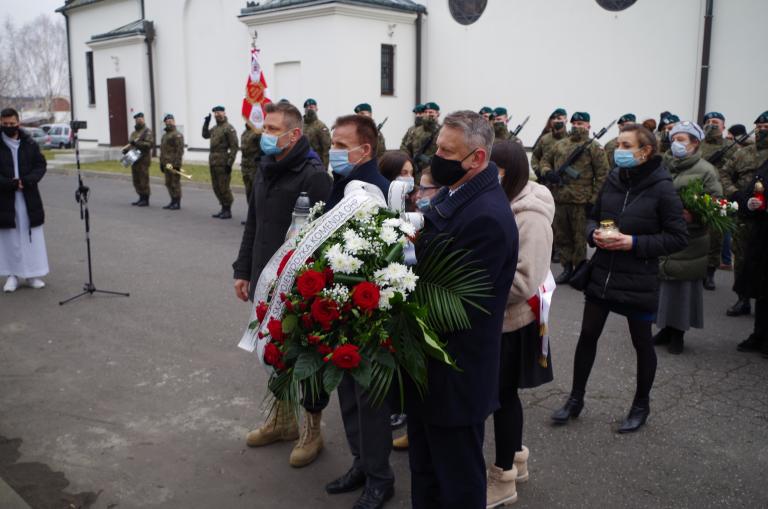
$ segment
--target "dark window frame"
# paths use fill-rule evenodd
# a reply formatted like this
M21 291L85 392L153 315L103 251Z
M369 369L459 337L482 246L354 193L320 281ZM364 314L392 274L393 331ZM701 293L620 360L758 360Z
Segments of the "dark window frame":
M395 65L395 45L387 44L382 44L380 52L381 63L380 76L380 80L381 96L395 96L395 79L394 75Z
M93 61L93 52L89 50L86 54L86 71L87 75L88 97L88 102L89 106L95 106L96 102L95 87L94 66Z

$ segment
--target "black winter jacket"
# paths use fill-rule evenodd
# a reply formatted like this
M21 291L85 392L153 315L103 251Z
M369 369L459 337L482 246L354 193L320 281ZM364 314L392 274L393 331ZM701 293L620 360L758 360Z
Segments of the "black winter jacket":
M250 295L251 299L262 270L283 243L292 219L292 212L300 192L307 192L312 204L318 201L326 201L330 193L332 181L321 161L311 154L308 140L303 136L286 157L277 163L272 155L262 157L260 170L255 173L252 193L249 197L248 215L237 260L233 263L234 279L250 280Z
M586 295L631 307L644 312L656 312L658 305L658 257L684 249L688 243L688 234L686 224L682 216L682 203L673 186L671 174L663 165L661 157L657 156L642 165L632 169L616 168L611 172L601 191L588 222L587 233L590 244L594 246L592 235L600 220L613 219L621 233L634 236L634 247L629 251L611 251L598 249L592 259L592 268L590 280L585 290Z
M41 226L44 222L44 213L42 200L37 185L46 173L46 160L42 155L36 142L28 135L20 130L20 144L18 153L19 176L23 186L23 192L31 227ZM14 171L13 158L11 150L0 137L0 229L11 229L16 228L15 193L19 187L14 179Z
M734 291L739 294L754 298L763 298L768 297L768 257L766 253L768 249L768 214L765 210L759 211L748 211L747 202L754 194L755 185L759 180L764 186L768 185L768 163L765 163L758 171L746 191L741 196L739 202L739 210L742 217L748 218L751 223L750 235L746 243L746 253L744 259L744 266L734 284Z

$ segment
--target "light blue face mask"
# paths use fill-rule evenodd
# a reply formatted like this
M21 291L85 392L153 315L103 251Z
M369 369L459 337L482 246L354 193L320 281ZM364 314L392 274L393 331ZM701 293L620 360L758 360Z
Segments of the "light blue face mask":
M285 149L277 146L278 139L289 132L287 132L277 135L267 134L265 133L261 135L260 143L260 147L263 153L267 155L275 155L280 154Z
M617 149L614 153L614 160L617 167L624 168L631 168L636 166L640 163L635 157L633 152L631 150Z
M671 145L670 149L674 157L679 158L685 158L688 154L687 148L687 144L678 141L674 141Z
M416 206L421 212L425 212L429 210L430 209L431 199L429 198L421 198L416 201Z
M357 147L351 150L343 149L329 149L329 163L333 172L343 177L347 176L352 172L356 165L356 164L349 162L349 153L361 147Z

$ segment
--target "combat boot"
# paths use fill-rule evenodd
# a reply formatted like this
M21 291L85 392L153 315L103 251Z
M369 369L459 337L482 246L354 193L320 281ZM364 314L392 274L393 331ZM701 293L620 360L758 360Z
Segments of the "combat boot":
M751 314L751 307L750 298L739 295L738 301L731 307L727 309L726 314L728 316L733 317Z
M305 411L305 414L302 426L301 435L299 439L291 453L289 462L292 467L300 468L308 465L316 459L323 447L323 441L321 431L321 420L322 412L312 413Z
M526 446L522 446L522 450L515 453L514 460L514 464L517 472L516 483L522 483L527 482L529 478L528 466L529 450Z
M140 195L140 199L138 203L136 203L137 208L138 207L148 207L149 205L149 195Z
M137 206L142 200L142 195L139 195L137 200L131 203L132 206Z
M214 218L221 218L221 217L224 212L224 208L222 206L222 209L217 213L212 215L211 217Z
M561 285L567 284L573 275L574 270L572 264L568 263L563 265L563 271L555 280L556 284Z
M162 209L168 210L172 209L173 205L174 205L175 201L174 199L171 199L170 203L167 205L162 207Z
M246 442L249 447L258 447L268 445L280 441L292 441L298 438L298 428L295 415L291 410L286 402L278 402L271 411L265 423L259 428L248 433Z
M230 207L224 207L218 217L221 219L231 219L232 217Z
M511 470L503 470L495 465L492 465L488 471L487 482L487 503L486 508L489 509L516 502L518 498L516 490L516 479L518 474L517 469L514 465Z
M174 199L168 208L170 210L179 210L180 208L180 198L178 199Z

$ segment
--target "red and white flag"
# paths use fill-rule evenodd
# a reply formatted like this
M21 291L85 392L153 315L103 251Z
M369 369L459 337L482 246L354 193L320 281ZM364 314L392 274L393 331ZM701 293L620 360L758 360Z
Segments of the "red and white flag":
M257 128L262 128L264 120L264 106L271 101L268 95L268 91L266 81L262 69L258 60L259 50L254 47L251 51L251 60L250 71L247 82L246 87L245 97L242 104L242 115L244 119L248 120Z

